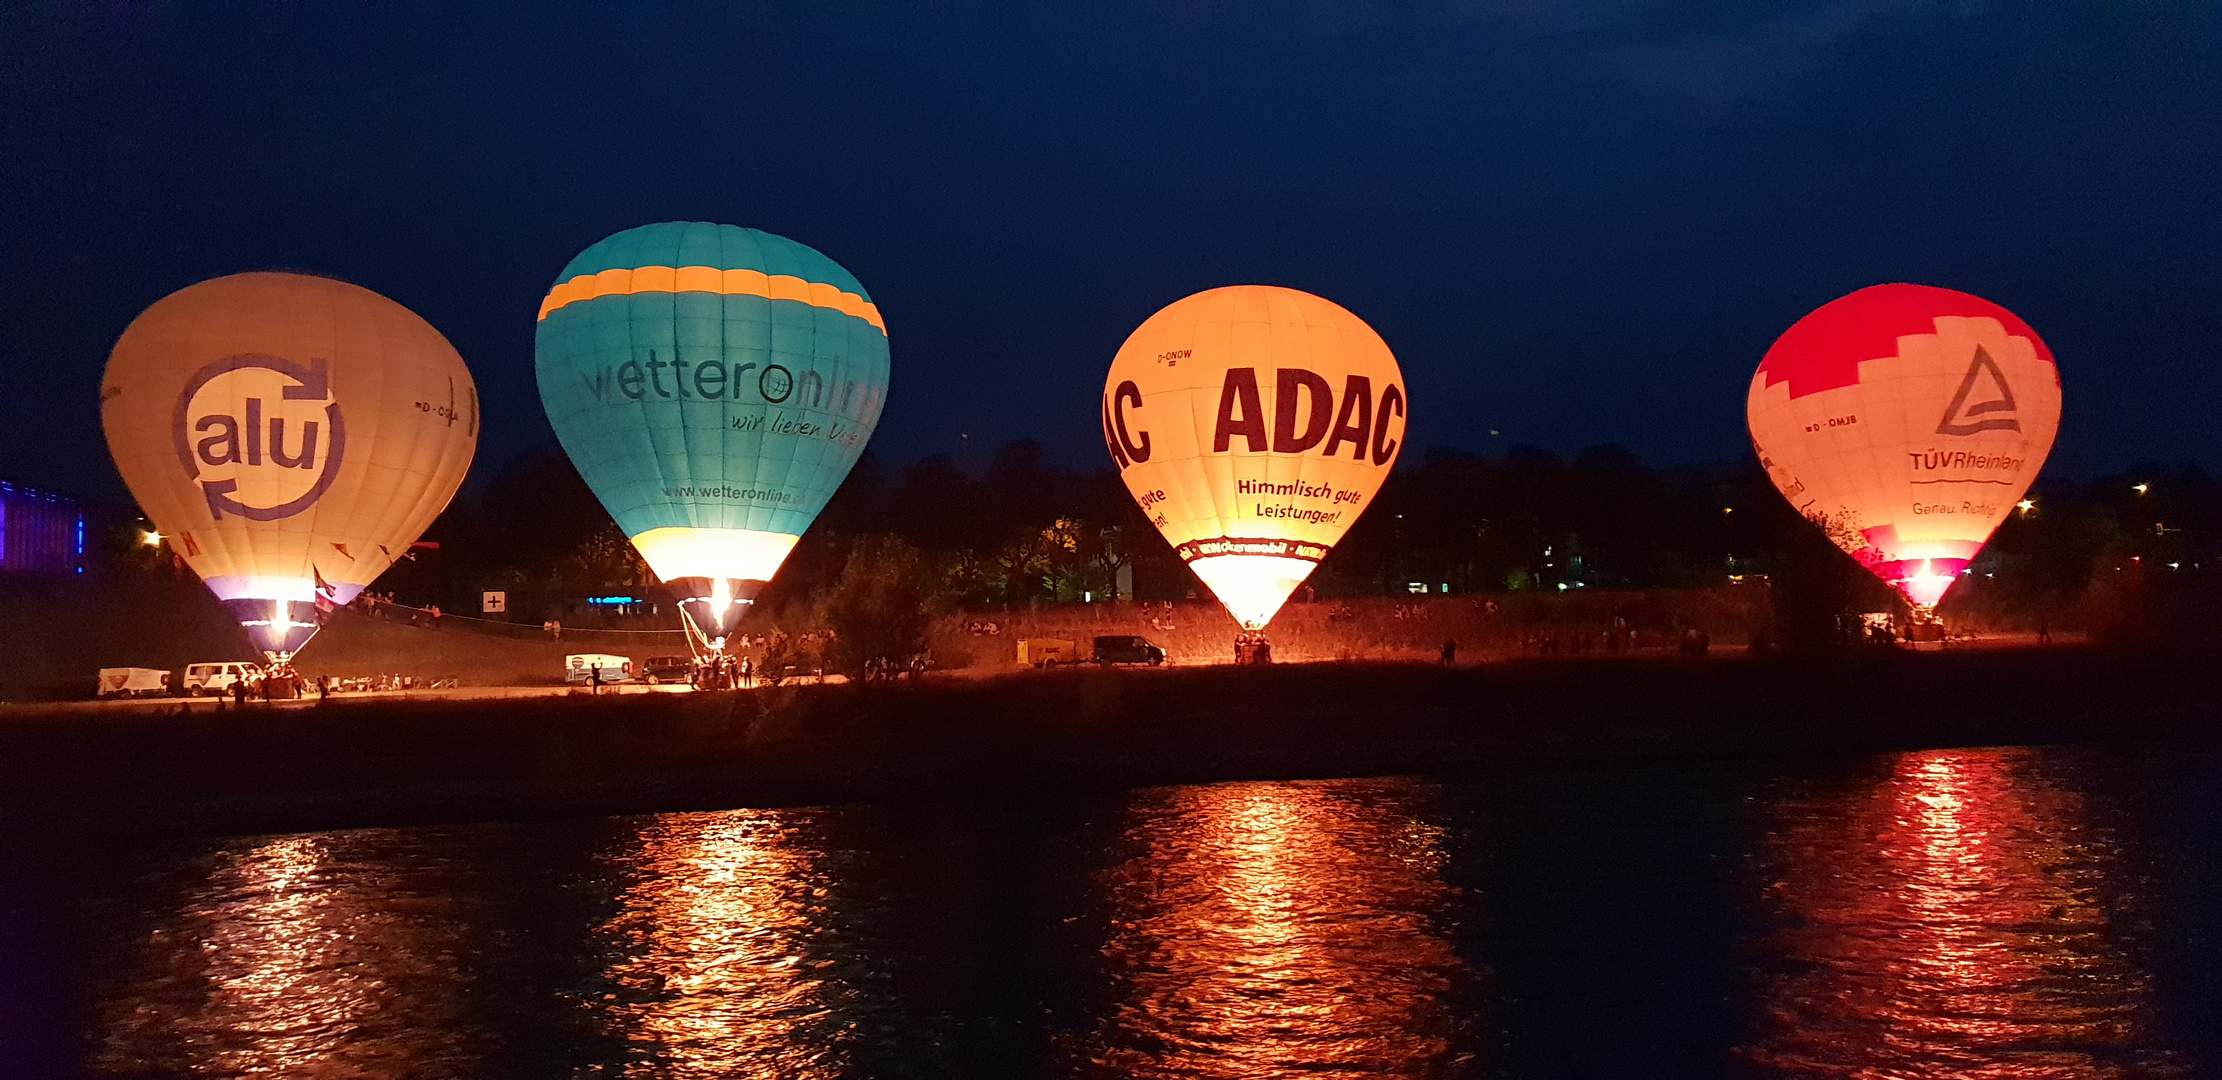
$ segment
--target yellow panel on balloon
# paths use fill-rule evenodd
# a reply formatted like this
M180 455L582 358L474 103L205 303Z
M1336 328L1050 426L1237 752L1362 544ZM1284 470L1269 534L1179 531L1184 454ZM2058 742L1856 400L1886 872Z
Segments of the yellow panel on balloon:
M1401 372L1390 349L1366 323L1331 301L1296 290L1270 286L1232 286L1195 294L1158 311L1128 338L1113 361L1101 407L1106 443L1131 494L1187 564L1246 629L1262 629L1371 502L1401 450L1408 410Z

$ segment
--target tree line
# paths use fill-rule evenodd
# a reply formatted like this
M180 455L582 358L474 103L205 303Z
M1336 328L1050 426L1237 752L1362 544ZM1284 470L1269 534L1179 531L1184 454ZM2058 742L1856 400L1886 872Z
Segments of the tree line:
M1891 595L1789 508L1752 459L1662 469L1617 446L1596 446L1568 458L1534 447L1515 447L1497 457L1433 448L1397 470L1309 583L1319 598L1396 594L1699 588L1761 578L1773 584L1776 605L1816 621L1837 610L1887 610ZM1108 600L1115 592L1146 600L1183 600L1199 588L1109 469L1067 469L1051 463L1038 443L1014 441L975 474L941 454L895 469L867 452L764 596L767 608L833 593L857 551L881 563L864 576L885 582L893 567L909 578L901 591L949 608ZM2074 618L2095 589L2116 591L2127 573L2153 591L2183 593L2210 580L2222 525L2222 491L2195 466L2150 465L2086 480L2041 479L1946 602L2001 618ZM475 500L457 500L426 534L438 547L380 581L400 599L472 612L480 589L508 590L513 609L534 620L592 595L656 595L653 577L562 454L536 449L507 463Z

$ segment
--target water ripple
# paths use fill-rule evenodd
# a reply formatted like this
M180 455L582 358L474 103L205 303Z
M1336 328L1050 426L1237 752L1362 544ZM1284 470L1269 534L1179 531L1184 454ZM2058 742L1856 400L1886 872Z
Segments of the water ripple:
M1788 1075L1823 1077L2103 1078L2178 1075L2177 1062L2148 1048L2152 986L2116 927L2106 883L2119 878L2114 837L2089 822L2078 791L2047 776L2035 753L2021 748L1924 752L1900 756L1882 781L1860 790L1814 792L1785 798L1770 812L1774 828L1764 858L1782 927L1763 944L1762 1038L1743 1052L1748 1061Z
M1090 1066L1101 1075L1187 1077L1426 1077L1454 1075L1465 1062L1453 1052L1456 1018L1449 997L1465 971L1442 925L1454 893L1442 881L1442 829L1420 817L1430 789L1408 782L1328 784L1231 784L1144 792L1130 807L1126 843L1136 854L1104 876L1113 932L1102 948L1115 1000L1091 1043Z

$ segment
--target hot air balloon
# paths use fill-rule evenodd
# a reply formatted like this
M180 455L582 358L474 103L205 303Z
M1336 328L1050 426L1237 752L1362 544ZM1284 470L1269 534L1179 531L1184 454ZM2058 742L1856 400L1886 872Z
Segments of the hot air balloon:
M452 498L473 459L478 432L478 398L469 372L449 342L427 322L388 298L346 282L298 273L244 273L201 282L161 299L132 321L114 348L103 378L102 417L109 448L124 479L150 520L236 617L273 663L282 666L314 635L325 607L348 602L407 550Z
M643 226L611 235L566 265L541 305L536 343L538 382L545 410L565 451L656 575L679 594L685 625L708 650L722 650L744 613L849 472L877 424L888 387L889 353L884 321L862 286L844 268L810 247L760 230L708 223L673 222Z
M1399 368L1387 345L1366 323L1331 301L1294 289L1251 285L1212 289L1181 299L1151 316L1123 344L1112 363L1100 407L1105 441L1131 494L1173 547L1249 635L1259 633L1371 502L1400 451L1409 408Z
M1746 412L1756 451L1770 478L1795 508L1827 530L1832 540L1899 592L1924 616L1932 610L2036 478L2051 448L2060 417L2061 391L2053 356L2034 330L2005 308L1969 294L1923 285L1891 284L1866 288L1826 304L1794 324L1768 351L1751 383Z

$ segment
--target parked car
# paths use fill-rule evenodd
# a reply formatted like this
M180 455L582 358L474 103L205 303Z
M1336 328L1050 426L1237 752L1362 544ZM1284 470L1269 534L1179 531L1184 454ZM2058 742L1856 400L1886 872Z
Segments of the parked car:
M187 665L181 689L186 693L197 696L221 696L231 693L234 685L241 682L254 683L265 677L262 665L248 662L205 662Z
M600 681L605 684L631 682L635 676L634 662L630 657L608 654L572 654L565 658L565 680L570 683L591 683L598 668Z
M98 674L97 697L107 698L168 695L171 673L167 670L130 667L100 669Z
M1093 658L1098 665L1106 667L1116 664L1145 664L1156 667L1165 663L1166 655L1163 649L1141 636L1129 635L1096 636L1093 641Z
M641 664L641 671L646 682L651 685L668 682L688 682L693 679L695 666L693 658L689 655L648 656Z
M1020 640L1017 644L1017 662L1021 665L1039 668L1078 662L1078 655L1076 643L1068 639L1030 638Z

